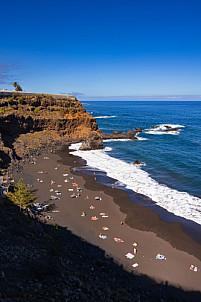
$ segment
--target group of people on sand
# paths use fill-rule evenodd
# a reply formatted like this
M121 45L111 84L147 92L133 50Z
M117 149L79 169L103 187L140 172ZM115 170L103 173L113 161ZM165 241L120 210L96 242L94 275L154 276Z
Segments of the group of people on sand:
M73 188L71 189L69 189L69 191L73 191L73 194L70 196L73 197L80 197L83 190L77 183L73 181L74 178L72 177L65 178L70 175L66 174L68 173L64 173L63 176L65 177L64 182L69 183L70 180L72 180L72 183ZM129 257L125 256L130 259L134 258L137 253L137 247L136 249L137 244L135 241L133 244L134 248L133 249L133 254L129 253L131 255L133 255ZM108 238L106 235L101 232L98 236L99 238L104 240ZM123 239L116 237L113 239L118 243L123 243L124 241ZM100 214L101 218L107 218L110 216L106 213L102 212ZM92 222L93 221L96 221L100 218L95 215L91 217ZM95 210L95 206L93 204L89 204L89 209L91 210ZM88 214L84 211L81 212L81 217L86 217L87 215ZM102 199L98 196L96 196L95 199L96 202L100 202L101 200ZM104 231L108 231L110 229L106 226L101 227ZM57 183L53 180L50 181L51 186L55 185ZM136 263L132 265L134 266L132 267L136 267L139 265ZM57 165L57 167L55 167L55 170L59 170L58 169L60 165ZM57 190L54 190L52 187L50 191L55 191L56 194ZM89 200L89 196L86 196L85 200ZM120 221L120 225L124 225L123 221ZM78 191L77 192L77 194L74 193L74 190ZM42 171L37 172L43 174L43 171ZM57 187L61 187L61 185L57 185Z
M74 193L70 196L76 198L80 197L83 190L76 182L72 182L72 184L73 188L68 190L71 191L77 190L77 194ZM137 252L137 246L138 246L137 242L133 242L133 251L131 254L130 252L125 255L127 259L132 259L136 256ZM196 266L192 264L189 268L191 271L198 272L201 270ZM156 258L158 260L166 260L166 256L157 253ZM74 179L73 177L69 177L69 179L65 178L69 175L65 173L62 175L65 177L64 182L66 183ZM99 238L104 240L108 238L106 235L101 232L98 235ZM116 237L115 236L114 241L118 243L123 243L124 241L123 239ZM100 213L101 218L107 218L110 216L106 213ZM95 215L94 214L91 218L92 221L96 221L100 218ZM91 210L95 210L95 206L93 204L89 204L89 209ZM84 211L81 212L81 217L86 217L87 213ZM101 228L105 231L109 231L109 229L106 225ZM97 201L101 201L100 197L96 196L95 198L95 202ZM37 173L42 174L47 174L47 171L40 171ZM138 263L134 263L133 265L132 263L132 267L135 268L139 265ZM55 185L55 180L51 180L51 186ZM43 182L43 180L38 178L37 181L39 182ZM89 196L85 196L85 200L89 200ZM125 223L122 221L119 222L121 226ZM60 165L57 165L55 168L56 171ZM48 157L44 157L44 159L49 159ZM96 181L95 173L94 171L94 177ZM137 193L139 188L138 187L136 191ZM36 164L35 160L33 164ZM49 190L53 192L53 189ZM61 186L62 185L58 185L58 187ZM55 192L57 192L58 193L59 192L55 190Z
M129 253L125 256L129 259L133 259L137 253L137 248L136 248L138 244L135 241L133 244L133 254ZM107 235L106 235L101 232L98 236L99 238L104 240L108 238ZM122 243L125 241L120 238L115 237L114 240L115 241L118 243ZM107 218L109 215L106 213L101 212L100 215L103 218ZM99 218L95 215L96 216L92 216L91 219L93 221L97 221ZM89 208L90 210L94 210L95 208L96 207L92 204L90 204ZM83 212L82 210L81 217L86 217L87 215L87 214L84 210ZM105 231L107 231L110 229L106 226L105 226L101 228ZM101 198L97 196L95 199L96 201L100 201L101 199ZM133 266L135 269L138 265L138 263L134 263ZM120 225L122 225L124 224L123 221L120 221ZM88 195L85 199L89 199ZM127 256L129 254L128 258ZM94 174L95 176L95 171Z

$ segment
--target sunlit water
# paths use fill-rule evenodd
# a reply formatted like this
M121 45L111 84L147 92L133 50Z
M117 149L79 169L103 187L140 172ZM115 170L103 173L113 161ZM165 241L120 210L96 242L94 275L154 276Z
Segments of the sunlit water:
M195 222L201 225L201 195L200 191L201 177L201 102L153 102L91 102L85 109L96 118L99 126L103 133L111 133L115 130L125 132L136 127L141 127L144 131L138 135L139 141L122 140L114 140L104 141L105 150L101 151L78 151L79 145L74 145L73 148L78 150L74 153L84 158L89 166L94 167L106 172L108 176L116 179L127 188L151 198L156 204L174 214ZM144 164L139 166L133 165L134 160L138 160Z

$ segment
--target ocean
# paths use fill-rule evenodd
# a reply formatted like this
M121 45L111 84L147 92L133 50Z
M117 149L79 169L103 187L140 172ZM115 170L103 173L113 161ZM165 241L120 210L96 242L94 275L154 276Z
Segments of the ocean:
M135 129L135 127L140 127L144 132L137 134L138 140L104 140L104 150L86 151L79 151L79 144L75 144L71 147L77 150L72 153L79 156L87 161L87 167L88 171L102 171L108 178L108 185L116 185L129 191L130 196L134 201L150 207L161 215L161 218L167 221L182 221L185 229L185 220L191 228L201 225L201 192L200 188L201 182L201 102L197 101L103 101L95 102L93 101L84 107L92 116L96 118L99 128L104 133L111 133L116 130L122 132ZM133 164L136 159L143 163L139 166ZM100 177L104 183L107 182ZM198 233L195 237L199 237Z

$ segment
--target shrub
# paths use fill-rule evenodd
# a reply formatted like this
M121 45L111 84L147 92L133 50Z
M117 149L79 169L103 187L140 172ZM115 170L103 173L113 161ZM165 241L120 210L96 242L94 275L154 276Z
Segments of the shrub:
M34 111L35 114L37 114L39 110L39 108L35 108Z

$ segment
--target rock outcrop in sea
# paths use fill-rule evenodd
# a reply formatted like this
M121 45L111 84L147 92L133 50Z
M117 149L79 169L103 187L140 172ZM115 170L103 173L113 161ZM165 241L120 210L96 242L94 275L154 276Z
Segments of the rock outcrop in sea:
M101 137L104 139L125 139L138 140L138 138L136 136L137 131L130 130L126 133L122 133L118 131L115 131L111 134L101 134Z
M112 139L125 139L138 140L137 136L136 138L137 131L134 131L130 130L126 133L122 133L118 131L113 131L113 133L111 134L104 134L100 132L99 131L97 136L95 136L91 137L86 140L82 141L82 146L81 144L80 150L92 150L103 149L103 140Z
M133 164L138 165L144 164L138 160L135 160L135 162L133 162Z

